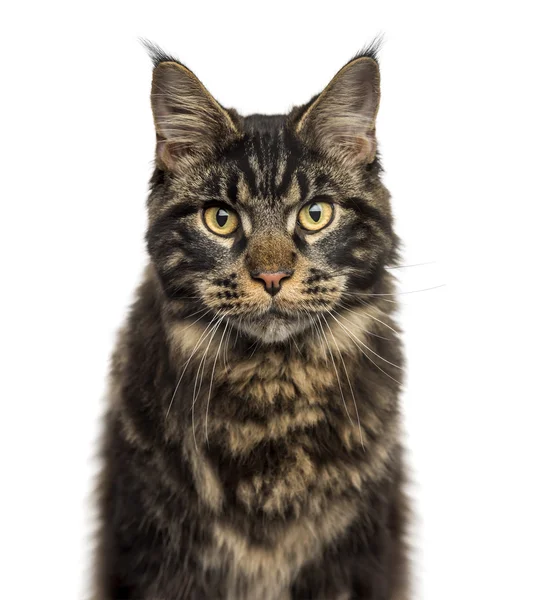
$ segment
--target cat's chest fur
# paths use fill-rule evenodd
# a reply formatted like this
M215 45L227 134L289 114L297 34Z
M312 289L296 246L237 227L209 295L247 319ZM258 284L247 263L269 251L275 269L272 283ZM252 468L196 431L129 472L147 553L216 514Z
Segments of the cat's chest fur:
M367 439L363 449L364 424L359 428L355 396L348 396L348 386L338 376L322 347L309 345L305 350L257 352L230 362L218 370L213 387L198 398L200 425L186 438L184 445L191 464L199 498L214 515L210 528L210 544L202 559L205 568L227 571L229 597L236 598L257 597L282 598L295 574L306 564L318 557L326 546L336 540L357 517L365 478L378 474L390 450L384 446L376 447ZM377 417L361 407L369 425L375 425ZM353 372L356 363L347 366Z
M198 416L185 444L189 455L198 454L194 460L199 467L212 473L211 482L220 488L220 501L250 515L259 514L268 519L290 519L305 513L314 492L322 492L328 485L325 480L326 470L332 479L334 469L342 469L359 451L352 438L358 431L354 426L348 406L339 406L340 383L326 358L316 347L304 354L272 350L241 356L216 371L215 384L197 398ZM203 488L199 477L198 489Z

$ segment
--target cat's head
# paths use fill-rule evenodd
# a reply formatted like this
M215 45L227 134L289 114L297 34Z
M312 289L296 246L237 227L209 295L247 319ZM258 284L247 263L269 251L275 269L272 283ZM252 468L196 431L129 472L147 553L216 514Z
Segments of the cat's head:
M148 249L166 297L182 314L198 314L207 320L224 314L238 329L267 342L279 342L310 327L317 314L353 307L370 291L377 291L386 267L394 258L395 240L392 230L388 193L379 180L375 128L380 95L379 68L373 51L362 53L342 68L320 95L286 115L243 117L219 104L190 70L175 60L155 50L152 95L152 104L157 137L156 164L149 204Z

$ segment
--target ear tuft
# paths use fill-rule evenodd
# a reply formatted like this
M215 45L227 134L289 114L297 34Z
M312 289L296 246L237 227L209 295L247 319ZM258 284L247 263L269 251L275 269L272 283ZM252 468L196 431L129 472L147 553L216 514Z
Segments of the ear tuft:
M325 89L300 116L295 126L297 132L309 143L320 151L352 165L360 163L370 163L375 159L377 148L375 132L375 122L379 106L380 92L380 77L378 64L375 58L376 47L371 55L358 56L342 68Z
M144 38L139 38L140 43L143 45L149 56L152 62L154 68L158 66L162 62L174 62L178 64L181 64L179 60L168 54L158 45Z
M239 134L236 126L229 114L210 94L194 74L182 64L162 52L158 47L150 45L150 50L155 66L153 74L151 101L157 137L157 161L160 167L167 170L178 170L183 163L189 163L212 154L226 145Z

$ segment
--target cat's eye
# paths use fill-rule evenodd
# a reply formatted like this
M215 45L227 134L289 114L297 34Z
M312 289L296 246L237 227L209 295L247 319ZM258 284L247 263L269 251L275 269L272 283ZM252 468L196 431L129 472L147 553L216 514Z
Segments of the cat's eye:
M209 230L219 235L223 236L232 234L237 228L239 224L237 213L228 207L220 206L212 206L204 210L204 221Z
M331 203L320 201L312 202L304 206L300 211L298 217L299 224L305 229L311 231L317 231L322 229L327 226L331 222L333 215L333 207Z

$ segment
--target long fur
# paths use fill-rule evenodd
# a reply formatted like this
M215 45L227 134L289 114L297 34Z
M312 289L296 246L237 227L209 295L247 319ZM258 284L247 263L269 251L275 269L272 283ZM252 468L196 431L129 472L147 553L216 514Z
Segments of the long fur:
M328 91L287 115L242 117L218 105L188 70L185 79L181 63L152 47L156 98L157 161L148 202L149 224L146 238L150 261L113 356L99 487L100 526L93 592L95 600L297 600L407 600L409 592L405 535L408 506L405 496L399 402L403 361L394 313L394 281L388 269L395 265L398 241L394 233L388 192L383 185L375 152L366 152L364 143L374 140L378 93L375 48L366 51L346 65ZM239 215L239 227L227 237L214 234L207 226L203 211L212 206L223 206ZM306 231L298 215L310 203L329 202L333 207L332 220L319 232ZM283 270L288 274L273 297L254 274ZM340 136L336 110L357 134ZM372 79L358 77L362 61L371 61ZM197 98L183 109L183 86ZM182 144L172 136L189 135L192 121L195 137ZM210 126L205 129L204 112L209 111Z

